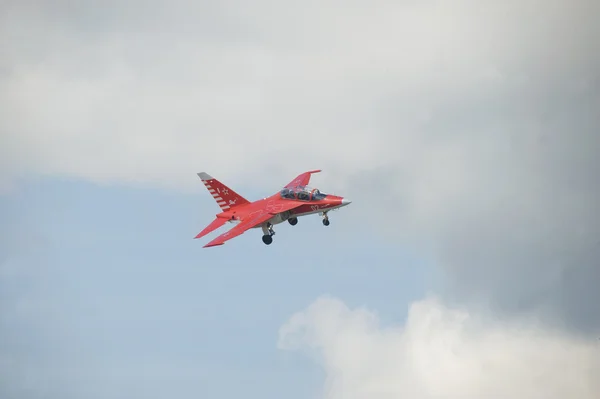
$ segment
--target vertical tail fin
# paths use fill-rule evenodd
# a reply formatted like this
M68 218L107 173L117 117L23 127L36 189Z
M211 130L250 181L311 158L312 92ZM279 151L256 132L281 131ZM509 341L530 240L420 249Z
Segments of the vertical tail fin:
M249 204L249 201L216 179L204 172L196 173L200 178L217 203L222 211L226 211L237 206L245 204Z

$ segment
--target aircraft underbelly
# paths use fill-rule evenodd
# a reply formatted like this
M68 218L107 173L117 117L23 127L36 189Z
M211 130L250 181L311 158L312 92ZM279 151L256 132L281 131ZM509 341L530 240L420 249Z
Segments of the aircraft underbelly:
M275 225L286 221L292 216L292 212L290 211L287 211L276 214L272 218L268 220L268 223L270 223L273 225Z
M333 206L305 205L300 207L293 210L293 217L298 217L303 216L320 213L330 211L339 207L340 206Z
M305 205L290 211L286 211L275 215L264 223L260 225L255 226L252 228L260 228L268 223L272 225L276 225L284 222L293 217L297 217L320 213L338 208L338 206L324 207L318 207L314 205Z

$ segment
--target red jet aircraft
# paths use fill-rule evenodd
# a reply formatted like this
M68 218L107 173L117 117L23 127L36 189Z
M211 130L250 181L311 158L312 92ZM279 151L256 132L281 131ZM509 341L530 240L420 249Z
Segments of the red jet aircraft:
M298 217L317 213L322 214L324 226L329 226L328 212L350 204L350 200L338 196L321 193L318 189L307 187L312 174L322 170L313 170L301 174L288 184L279 192L269 197L254 202L250 202L234 191L209 175L203 172L198 175L223 212L216 215L216 219L194 238L200 238L222 226L227 222L238 223L235 227L214 239L203 247L209 247L221 245L226 241L240 235L251 228L262 228L263 234L262 240L267 245L272 243L274 232L273 225L281 223L287 220L292 226L297 224Z

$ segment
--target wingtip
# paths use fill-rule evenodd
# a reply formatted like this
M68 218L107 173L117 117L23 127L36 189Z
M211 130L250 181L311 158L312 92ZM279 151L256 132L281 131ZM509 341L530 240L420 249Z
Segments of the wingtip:
M212 179L212 176L204 172L198 172L197 174L200 178L200 179L204 181Z

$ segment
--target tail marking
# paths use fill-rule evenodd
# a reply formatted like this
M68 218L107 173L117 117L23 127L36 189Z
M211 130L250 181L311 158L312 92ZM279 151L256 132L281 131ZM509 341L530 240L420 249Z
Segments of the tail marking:
M249 201L216 179L204 172L200 172L198 175L223 212L240 205L249 204Z

